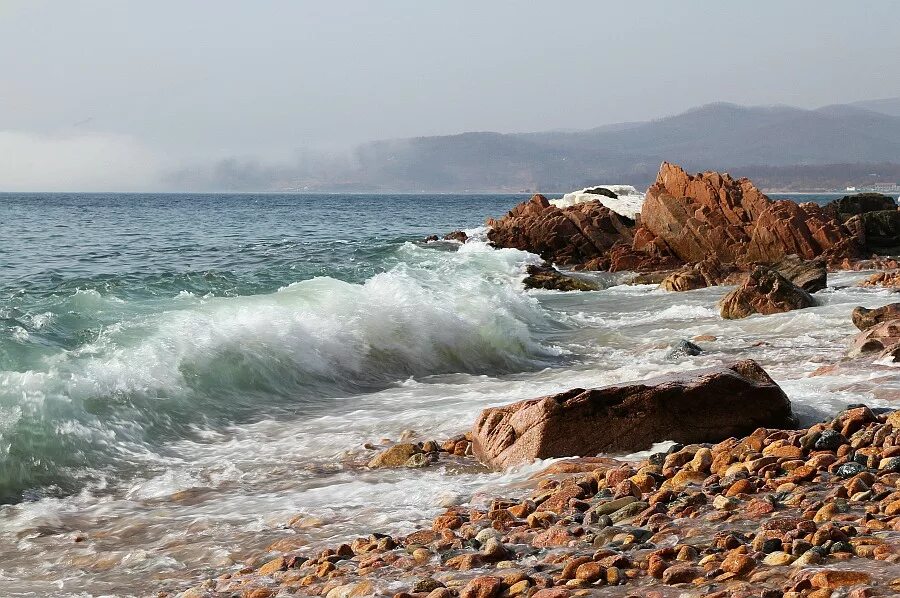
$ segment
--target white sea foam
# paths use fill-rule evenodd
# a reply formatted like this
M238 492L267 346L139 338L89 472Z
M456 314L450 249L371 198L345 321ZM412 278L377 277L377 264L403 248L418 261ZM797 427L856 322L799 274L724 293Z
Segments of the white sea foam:
M611 210L623 216L633 219L640 213L645 197L646 196L631 185L605 185L587 187L581 190L565 194L561 199L550 200L550 203L560 208L568 207L589 201L598 201ZM588 192L599 187L606 189L615 193L618 197L614 199L604 195Z

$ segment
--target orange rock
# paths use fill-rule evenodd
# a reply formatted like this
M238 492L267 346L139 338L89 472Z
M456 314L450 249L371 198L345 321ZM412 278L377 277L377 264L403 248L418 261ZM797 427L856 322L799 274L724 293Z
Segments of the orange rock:
M813 576L810 581L814 587L828 589L865 584L870 583L871 575L867 573L858 571L832 569L820 571Z

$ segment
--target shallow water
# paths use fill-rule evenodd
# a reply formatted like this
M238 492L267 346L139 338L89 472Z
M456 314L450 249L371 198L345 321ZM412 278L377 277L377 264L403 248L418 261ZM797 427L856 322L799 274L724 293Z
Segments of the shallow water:
M35 196L3 196L0 214L0 496L7 505L0 508L0 595L138 595L190 585L193 580L261 559L275 540L283 547L314 545L376 531L403 533L449 504L471 501L499 486L512 494L539 465L500 475L473 467L408 471L365 471L363 444L413 431L421 438L444 438L468 428L481 408L578 386L590 387L745 358L757 359L785 389L805 423L819 419L847 404L891 405L900 401L898 369L878 364L855 365L810 378L815 368L840 361L854 330L848 315L854 305L878 306L892 300L889 292L850 287L866 273L833 274L817 308L724 322L715 308L726 287L669 295L649 286L622 286L623 275L594 274L606 289L588 293L523 292L519 281L536 257L516 250L493 250L477 240L484 217L501 214L522 199L517 196ZM664 358L673 342L702 334L716 335L703 355L673 363ZM469 227L477 239L465 245L418 242L427 234Z

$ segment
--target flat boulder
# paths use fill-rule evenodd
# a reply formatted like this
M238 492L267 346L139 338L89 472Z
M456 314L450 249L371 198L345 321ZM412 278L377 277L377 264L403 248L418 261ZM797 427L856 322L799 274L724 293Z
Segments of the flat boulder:
M766 315L811 307L817 304L809 293L794 284L777 271L763 266L757 266L748 275L742 284L726 295L720 303L721 316L726 319L739 319L757 313Z
M645 380L588 390L577 388L565 392L483 410L472 429L474 454L485 464L498 469L552 457L591 456L601 453L643 450L660 441L671 440L686 444L720 441L729 437L741 437L760 427L793 429L798 425L787 396L755 361L745 360L727 365L662 376Z
M851 318L854 324L859 330L863 331L883 322L890 320L900 320L900 302L885 305L881 307L873 309L864 308L860 306L855 308L851 314Z

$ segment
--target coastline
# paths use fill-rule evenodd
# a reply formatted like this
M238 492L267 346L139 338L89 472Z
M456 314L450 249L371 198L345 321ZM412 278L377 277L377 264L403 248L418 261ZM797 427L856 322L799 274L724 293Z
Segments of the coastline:
M342 598L388 594L400 598L477 598L597 596L674 596L679 595L829 597L834 591L856 597L887 595L900 589L900 514L900 418L888 407L851 406L816 424L808 412L800 429L761 427L744 436L712 431L721 440L683 445L671 443L629 456L568 457L579 449L533 454L531 458L560 457L512 492L494 488L475 500L453 504L423 527L404 535L372 534L313 551L290 551L232 573L225 573L179 594L182 598L234 594L263 598L281 593ZM498 421L486 410L469 435L445 441L398 442L381 452L367 467L421 468L456 458L458 467L475 452L481 461L507 466L505 461L490 461L483 420ZM895 378L894 367L871 357L880 320L861 326L854 311L853 321L861 331L854 346L867 345L848 362L825 362L805 372L807 380L857 368ZM544 245L537 234L502 220L489 221L491 240L500 247L523 242L530 251L579 264L595 264L590 253L569 254L576 241L561 247ZM832 237L831 271L876 269L857 275L860 286L894 285L883 269L897 268L892 260L862 260L851 242ZM591 196L556 207L538 195L503 217L510 222L598 208ZM727 297L721 301L723 318L742 318L758 310L761 318L820 303L790 306L764 294L749 301L749 313L726 315ZM679 291L738 283L729 294L760 292L730 269L711 275L704 269L700 286L668 289ZM576 294L594 289L588 275L573 287L567 273L543 266L541 284ZM826 290L824 264L816 275L801 258L799 278L783 279L781 285L812 284L810 292ZM742 185L744 199L753 202L756 190L726 177L724 185ZM715 343L722 331L714 328L694 340ZM878 344L889 362L893 335ZM755 219L771 202L760 194L761 207L751 208ZM467 234L457 231L444 238L465 244ZM672 264L674 256L656 255L653 264ZM673 430L664 428L656 441L672 440ZM529 434L516 428L514 442L524 443ZM704 349L683 340L691 350L687 355L703 354ZM647 382L652 393L670 382ZM587 228L580 228L597 249L601 247ZM641 221L654 223L644 203ZM806 207L805 218L819 218L819 212ZM525 237L504 237L504 226ZM760 342L758 354L767 355L769 342ZM895 400L889 389L880 400Z

